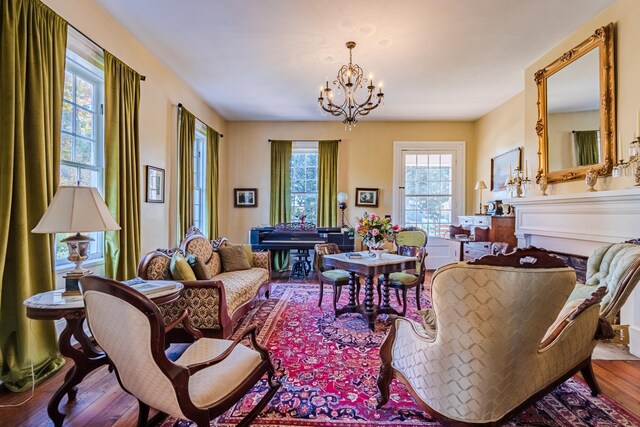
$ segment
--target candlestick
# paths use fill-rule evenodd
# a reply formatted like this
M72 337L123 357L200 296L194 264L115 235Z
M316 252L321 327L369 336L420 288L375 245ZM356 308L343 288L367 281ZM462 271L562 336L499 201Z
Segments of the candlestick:
M617 138L616 145L617 143L617 161L622 160L622 141L620 133L618 133Z
M512 171L512 164L510 164L510 170L509 177L511 178L513 176Z
M525 174L526 172L525 178L528 179L529 170L528 165L528 160L529 159L525 160Z

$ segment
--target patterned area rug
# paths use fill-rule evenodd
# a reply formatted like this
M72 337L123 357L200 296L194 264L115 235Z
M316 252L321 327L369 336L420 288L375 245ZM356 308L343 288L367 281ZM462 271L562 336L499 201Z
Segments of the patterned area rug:
M274 363L280 364L283 386L253 425L278 426L433 426L439 425L418 407L403 385L394 380L392 384L390 402L379 410L375 409L377 389L376 384L380 361L378 350L391 321L385 316L379 316L372 333L358 314L344 315L334 319L331 302L332 294L330 288L326 287L322 308L317 307L319 292L318 284L281 283L273 285L272 296L248 314L239 330L251 325L258 325L259 340L271 352ZM640 422L606 397L592 397L587 386L581 381L571 379L560 386L535 405L517 416L509 425L562 426L638 426ZM262 396L268 388L264 379L241 401L211 425L226 427L235 426ZM160 427L185 427L193 425L188 421L168 418ZM417 320L415 298L410 298L408 316ZM343 292L341 303L346 302L347 292ZM429 302L422 300L424 308ZM393 294L391 301L396 302Z

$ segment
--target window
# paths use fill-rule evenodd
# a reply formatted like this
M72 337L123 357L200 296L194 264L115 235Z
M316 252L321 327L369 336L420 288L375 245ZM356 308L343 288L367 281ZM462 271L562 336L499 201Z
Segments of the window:
M439 236L448 231L448 227L452 222L452 176L453 154L423 154L408 152L404 157L405 190L404 205L404 224L408 227L419 227L427 231L429 235Z
M103 191L104 158L103 133L103 107L104 75L103 70L70 49L67 49L62 114L60 152L60 185L74 185L98 187L99 192ZM103 258L104 233L88 233L94 240L90 247L90 259ZM68 263L67 259L68 253L67 245L60 242L69 234L56 234L56 265L61 266ZM69 46L77 46L79 43L70 41ZM70 32L69 38L77 37Z
M429 141L395 141L394 145L393 216L401 226L423 228L430 236L445 237L448 233L449 224L456 224L459 216L465 213L465 142L449 141L445 142ZM439 243L435 238L428 244L432 246ZM432 249L429 257L434 259L435 253Z
M293 145L291 161L291 215L292 219L299 219L303 214L306 217L305 222L317 223L318 187L318 142L294 142Z
M206 169L206 129L202 123L198 122L196 126L194 145L194 176L193 215L193 225L204 231L202 227L205 223L205 209L206 205L205 201L206 193L205 179Z

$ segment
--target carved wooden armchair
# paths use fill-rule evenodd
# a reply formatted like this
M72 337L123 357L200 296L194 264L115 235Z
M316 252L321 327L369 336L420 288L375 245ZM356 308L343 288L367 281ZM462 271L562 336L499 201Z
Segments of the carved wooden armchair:
M121 386L139 400L139 415L138 426L145 426L150 406L173 416L194 421L198 427L209 427L209 421L224 413L258 382L267 373L270 387L265 395L239 425L248 426L275 394L281 383L274 378L274 367L266 350L256 342L255 327L244 331L234 341L219 339L202 338L202 334L188 323L188 310L184 312L176 321L165 327L162 316L157 306L145 296L129 287L113 280L95 276L89 276L80 280L88 318L94 337L114 365ZM170 361L165 354L165 334L180 323L197 340L174 362ZM253 349L239 343L248 336Z
M452 425L485 424L497 425L543 396L554 387L580 370L595 396L599 390L591 369L591 357L597 331L607 338L612 333L605 323L599 324L599 304L604 290L587 299L577 300L565 307L565 303L575 284L575 272L560 260L537 248L517 249L510 254L488 255L469 263L450 264L437 270L432 280L433 324L423 326L406 318L396 318L380 350L382 365L378 382L381 394L379 408L389 400L389 384L394 377L404 383L417 402L439 421Z

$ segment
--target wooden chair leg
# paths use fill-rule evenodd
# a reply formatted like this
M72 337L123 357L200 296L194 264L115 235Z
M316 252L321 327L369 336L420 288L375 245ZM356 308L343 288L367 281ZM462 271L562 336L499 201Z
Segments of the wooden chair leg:
M341 292L342 288L341 286L339 287L334 284L333 285L333 304L334 314L337 310L337 303L340 297Z
M147 423L148 419L149 411L149 406L143 402L139 400L138 399L139 413L138 418L137 427L145 427Z
M378 305L381 305L381 285L380 281L378 281L377 286L377 291Z
M420 310L421 310L421 288L422 286L419 282L418 285L416 287L416 301L417 309Z
M360 304L360 300L359 297L361 289L361 285L359 279L356 285L356 301L358 305Z
M321 280L319 284L320 288L320 293L319 298L318 307L321 307L323 298L323 293L324 285L322 281Z
M395 290L395 292L398 304L401 304L401 301L399 291L397 287ZM404 288L403 289L404 291Z
M582 368L580 372L581 372L582 376L589 387L591 391L592 396L597 396L601 391L599 386L596 380L592 367L591 360L589 360L586 366Z
M406 287L403 287L402 290L402 316L405 316L407 309L407 291ZM397 292L398 292L397 288L396 291Z

